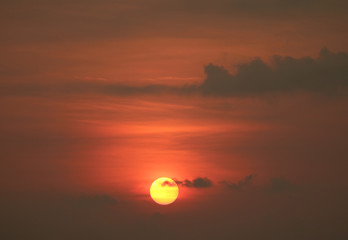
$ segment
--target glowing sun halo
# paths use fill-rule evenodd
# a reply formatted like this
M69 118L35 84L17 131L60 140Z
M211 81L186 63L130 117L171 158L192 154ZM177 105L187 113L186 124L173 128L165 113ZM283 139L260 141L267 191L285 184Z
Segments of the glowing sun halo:
M150 194L152 199L157 203L161 205L167 205L172 203L177 199L179 191L177 184L171 179L166 177L162 177L155 180L152 184L150 190Z

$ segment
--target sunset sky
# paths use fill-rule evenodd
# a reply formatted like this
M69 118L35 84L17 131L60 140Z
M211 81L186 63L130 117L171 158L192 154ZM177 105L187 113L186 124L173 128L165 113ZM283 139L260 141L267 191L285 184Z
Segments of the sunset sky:
M168 240L243 239L292 240L325 239L348 239L348 100L348 0L176 0L59 0L2 0L0 10L0 167L0 239L90 240L95 239L159 239ZM151 199L149 191L152 182L161 176L174 179L180 188L176 202L166 206L158 205Z

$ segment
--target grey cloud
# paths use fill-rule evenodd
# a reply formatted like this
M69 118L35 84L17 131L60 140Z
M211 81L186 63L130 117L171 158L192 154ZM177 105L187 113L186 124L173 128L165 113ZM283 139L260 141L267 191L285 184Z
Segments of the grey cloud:
M205 95L222 96L233 96L256 95L272 93L297 92L300 91L327 94L344 94L348 86L348 54L344 52L334 53L325 48L320 51L318 58L305 57L298 59L288 56L283 57L279 56L273 56L272 61L272 65L268 65L260 59L256 59L248 63L240 64L235 75L229 73L224 67L211 64L205 66L205 72L207 76L202 86L202 90Z
M205 71L206 77L202 84L198 85L192 85L172 86L157 84L138 86L124 85L116 83L96 81L65 81L65 83L58 83L47 85L36 83L17 84L3 83L0 89L0 95L29 95L42 96L56 94L83 94L87 93L119 96L126 95L140 95L144 94L153 95L163 94L186 95L202 94L205 96L228 97L259 96L270 94L288 93L305 92L317 94L341 96L346 96L348 88L348 53L344 52L333 53L324 47L320 52L318 58L305 57L297 59L289 56L272 56L272 64L267 64L259 58L247 63L238 64L236 74L229 73L223 66L219 66L212 64L205 66Z
M181 186L193 188L207 188L212 187L213 184L211 180L205 177L199 177L192 180L190 180L186 179L182 181L179 180L175 180L176 183Z
M230 189L235 190L239 190L246 186L250 184L255 177L256 175L254 174L252 174L245 177L245 178L241 180L236 183L225 181L221 181L220 183Z

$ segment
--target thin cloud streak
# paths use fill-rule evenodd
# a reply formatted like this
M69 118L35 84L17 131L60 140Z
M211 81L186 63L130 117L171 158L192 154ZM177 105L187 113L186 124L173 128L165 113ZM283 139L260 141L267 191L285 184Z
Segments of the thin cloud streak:
M251 184L252 180L256 177L256 174L252 174L245 177L245 178L237 182L237 183L225 181L222 181L219 183L228 188L234 190L240 190L245 187Z
M167 85L155 84L140 86L135 86L113 83L109 83L97 81L78 81L66 83L45 85L43 84L3 84L0 91L1 96L16 95L31 95L38 96L68 94L99 94L113 96L154 95L164 94L185 95L198 95L220 97L228 97L261 96L269 94L274 94L304 92L327 95L347 96L348 82L348 53L344 52L333 53L324 47L320 52L317 58L306 57L298 59L288 56L283 57L275 55L272 59L272 64L267 64L259 58L247 63L238 64L236 74L229 73L224 67L211 64L206 65L204 69L206 77L202 84L198 85L169 86Z

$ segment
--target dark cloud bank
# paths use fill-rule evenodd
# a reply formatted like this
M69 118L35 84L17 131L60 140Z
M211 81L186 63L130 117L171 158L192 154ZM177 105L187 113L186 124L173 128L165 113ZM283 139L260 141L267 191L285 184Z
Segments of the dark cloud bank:
M324 47L320 52L318 58L314 58L306 57L298 59L290 57L273 56L271 65L268 65L260 59L256 59L248 63L240 64L235 75L230 74L225 68L211 64L205 66L205 72L207 76L201 87L204 94L222 96L249 95L253 95L282 92L295 92L299 91L330 94L338 94L346 89L348 85L348 54L344 52L333 53Z
M320 52L318 58L305 57L297 59L289 56L280 56L276 55L271 58L271 63L269 64L258 58L246 63L239 64L235 74L231 74L224 67L211 64L206 65L204 69L206 77L201 85L170 86L157 84L142 86L135 86L106 83L92 81L86 82L80 82L72 81L57 85L28 84L16 85L7 84L1 88L0 94L5 95L36 95L90 93L109 95L131 95L154 94L174 94L183 95L202 94L206 96L228 97L249 96L257 96L270 94L304 92L328 95L333 95L346 96L348 84L348 53L344 52L333 53L324 47Z

